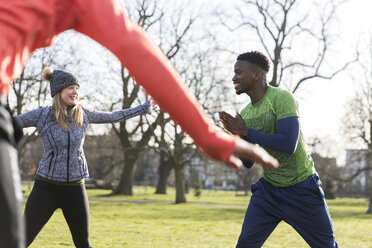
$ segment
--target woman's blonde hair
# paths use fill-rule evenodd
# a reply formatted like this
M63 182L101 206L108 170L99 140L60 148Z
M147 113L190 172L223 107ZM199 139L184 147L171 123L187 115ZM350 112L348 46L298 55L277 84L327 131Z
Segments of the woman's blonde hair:
M63 101L61 96L61 92L58 92L53 98L53 103L52 110L58 124L64 129L68 131L69 131L67 112L67 107L68 107ZM77 127L81 128L83 124L83 110L81 105L80 104L76 104L71 108L70 112L70 116L72 121Z

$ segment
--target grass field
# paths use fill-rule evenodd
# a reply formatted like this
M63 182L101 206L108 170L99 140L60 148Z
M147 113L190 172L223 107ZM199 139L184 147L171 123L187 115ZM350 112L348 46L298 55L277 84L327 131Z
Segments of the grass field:
M249 201L249 197L243 196L236 196L236 192L220 191L211 191L203 190L200 198L193 197L193 190L187 196L188 204L178 204L166 203L174 201L174 189L169 189L168 195L153 195L154 188L148 187L134 187L134 196L111 196L110 191L102 190L88 190L89 199L97 199L90 202L90 219L91 239L94 247L103 247L158 248L175 248L182 247L205 248L210 247L219 248L234 247L239 234L246 207ZM333 219L336 237L340 247L353 248L372 248L372 215L365 214L367 207L367 199L337 199L327 201ZM57 210L30 247L35 248L57 248L74 247L67 225L60 210ZM276 247L281 248L288 247L308 247L299 235L283 221L275 230L263 246L267 248ZM120 200L160 202L165 204L147 203L120 202ZM25 195L29 194L30 186L24 185ZM106 201L95 201L102 198Z

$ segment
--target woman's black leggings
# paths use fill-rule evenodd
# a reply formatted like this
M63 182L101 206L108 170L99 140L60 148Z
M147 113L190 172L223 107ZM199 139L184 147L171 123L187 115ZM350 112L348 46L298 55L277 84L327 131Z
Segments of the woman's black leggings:
M26 224L26 231L27 247L31 244L37 235L50 218L56 209L61 208L61 209L69 227L75 246L79 248L92 248L89 235L89 205L85 185L69 186L53 184L36 179L32 191L29 196L26 205L24 213Z

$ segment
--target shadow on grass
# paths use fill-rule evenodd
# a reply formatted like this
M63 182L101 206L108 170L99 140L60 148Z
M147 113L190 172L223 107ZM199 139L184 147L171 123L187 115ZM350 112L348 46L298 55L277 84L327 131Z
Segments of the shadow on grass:
M199 222L208 221L223 221L227 220L232 221L236 220L243 221L245 210L226 208L210 208L200 209L202 208L192 209L192 208L187 211L181 211L177 209L170 211L168 207L166 215L162 215L156 212L151 214L147 213L142 217L150 219L167 219L171 220L186 219L192 221L201 221Z
M104 202L90 202L91 209L95 208L99 212L109 215L115 214L116 215L122 215L126 218L136 218L156 220L178 220L201 221L221 221L228 220L233 221L237 220L242 222L243 220L246 208L241 209L222 207L213 207L197 206L189 204L165 204L167 205L154 204L115 202L115 204ZM107 204L109 204L111 213L107 213Z

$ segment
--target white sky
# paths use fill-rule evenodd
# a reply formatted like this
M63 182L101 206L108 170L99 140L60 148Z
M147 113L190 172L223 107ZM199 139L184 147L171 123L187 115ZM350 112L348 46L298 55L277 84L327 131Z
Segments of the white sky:
M306 94L302 94L299 100L302 122L303 131L307 137L315 135L322 136L330 136L337 140L340 135L340 121L344 114L346 104L348 99L352 97L359 85L351 80L350 74L354 73L351 69L349 72L340 74L330 81L324 81L314 82L310 85L304 85L304 90L306 87ZM355 49L355 45L360 37L365 38L368 34L372 34L372 17L371 13L372 7L372 1L368 0L353 0L339 8L339 21L342 32L339 37L345 42L337 49L340 50L340 59L344 53L351 52ZM313 83L317 86L315 88ZM355 74L359 73L355 71Z

